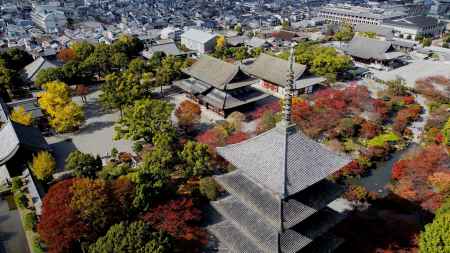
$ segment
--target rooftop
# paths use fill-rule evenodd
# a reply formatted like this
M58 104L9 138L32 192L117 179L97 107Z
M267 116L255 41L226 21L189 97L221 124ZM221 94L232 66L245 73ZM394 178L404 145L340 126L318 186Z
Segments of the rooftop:
M341 155L336 154L320 144L309 138L293 127L286 129L280 123L277 127L253 138L239 143L218 148L218 153L248 176L282 198L295 194L320 181L349 163L351 159ZM282 175L284 170L287 175Z
M195 29L189 29L180 36L186 38L203 43L205 43L216 37L218 35L207 32Z

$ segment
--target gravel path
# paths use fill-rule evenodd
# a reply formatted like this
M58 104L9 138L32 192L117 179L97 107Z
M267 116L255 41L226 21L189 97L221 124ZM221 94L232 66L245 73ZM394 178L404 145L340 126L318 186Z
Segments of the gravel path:
M416 96L416 102L420 104L423 108L423 113L418 121L413 122L410 128L412 130L413 134L413 139L412 141L416 143L420 143L420 137L424 130L425 125L428 119L430 114L429 109L427 105L427 99L418 93Z

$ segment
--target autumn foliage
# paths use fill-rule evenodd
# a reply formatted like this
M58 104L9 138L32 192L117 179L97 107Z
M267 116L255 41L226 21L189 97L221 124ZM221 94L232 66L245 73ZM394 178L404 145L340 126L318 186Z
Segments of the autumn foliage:
M226 140L226 144L233 144L241 142L248 139L249 137L249 135L248 134L244 132L239 131L231 134Z
M77 215L76 211L69 206L73 195L71 188L75 180L70 179L60 182L54 185L50 188L43 201L43 206L41 218L37 228L42 240L46 243L49 248L49 253L58 253L71 252L77 245L77 241L90 235L90 230L89 225L83 222Z
M42 214L37 229L42 240L48 245L50 253L80 252L79 248L81 242L91 242L104 233L113 224L124 218L126 213L130 211L130 205L134 192L134 186L126 179L121 179L112 182L108 182L101 180L92 180L83 178L65 180L54 184L49 190L43 200Z
M178 107L175 112L175 116L177 117L179 125L183 127L188 127L199 122L200 120L201 114L201 110L200 106L196 103L192 102L189 100L184 100Z
M450 158L447 150L444 146L430 145L417 151L394 164L392 171L392 178L396 181L392 188L395 193L401 197L421 204L423 208L433 210L439 207L439 203L448 192L450 188Z
M177 200L172 200L164 204L159 205L143 215L142 219L152 225L155 229L164 231L180 241L185 241L205 245L207 242L207 233L196 224L201 220L202 214L200 210L194 207L193 200L184 198Z
M64 62L69 62L67 61L74 60L76 58L76 54L74 50L71 48L64 48L60 50L57 55L57 59Z

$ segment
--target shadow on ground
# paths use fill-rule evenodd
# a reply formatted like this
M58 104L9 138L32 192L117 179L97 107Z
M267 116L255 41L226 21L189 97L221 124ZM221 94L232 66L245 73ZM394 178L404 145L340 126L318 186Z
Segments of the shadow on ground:
M50 144L50 148L51 148L55 158L58 172L63 170L64 168L65 161L68 156L72 151L77 150L76 146L73 143L71 139L66 139L56 143Z

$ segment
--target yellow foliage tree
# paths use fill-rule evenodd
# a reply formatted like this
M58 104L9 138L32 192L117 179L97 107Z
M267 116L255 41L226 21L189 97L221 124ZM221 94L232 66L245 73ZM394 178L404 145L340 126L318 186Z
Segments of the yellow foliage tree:
M216 41L216 48L224 48L225 46L225 37L223 36L219 36Z
M84 114L81 107L71 100L69 87L63 82L56 81L54 82L50 82L43 85L45 91L39 94L39 104L42 109L50 116L50 124L56 131L61 132L66 132L74 130L81 125L84 120Z
M56 168L56 163L54 159L51 154L47 151L41 151L35 156L33 156L32 166L32 170L37 179L45 181L49 180L51 177Z
M18 123L28 126L32 124L32 113L30 112L26 112L24 107L23 106L19 106L14 108L11 114L11 120Z

